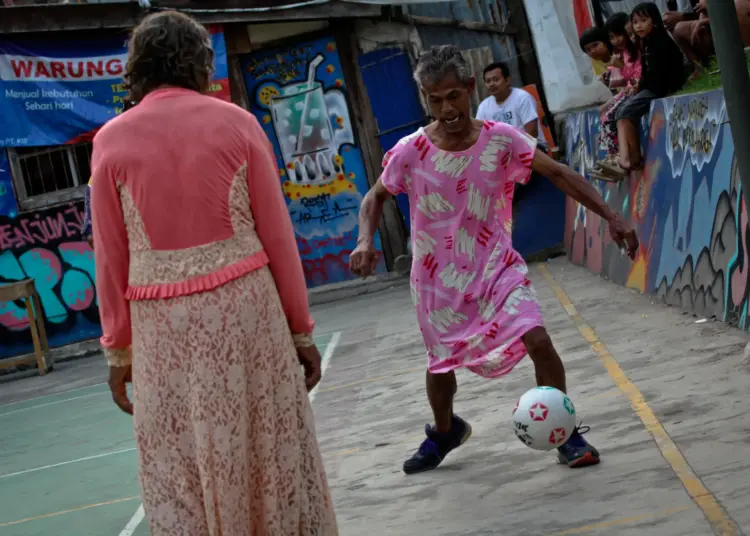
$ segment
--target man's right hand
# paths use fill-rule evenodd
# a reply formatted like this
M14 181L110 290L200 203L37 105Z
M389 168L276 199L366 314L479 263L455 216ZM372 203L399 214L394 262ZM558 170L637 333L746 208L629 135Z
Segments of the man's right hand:
M374 246L373 242L368 240L359 243L350 255L350 268L353 273L362 277L366 277L375 273L379 255Z

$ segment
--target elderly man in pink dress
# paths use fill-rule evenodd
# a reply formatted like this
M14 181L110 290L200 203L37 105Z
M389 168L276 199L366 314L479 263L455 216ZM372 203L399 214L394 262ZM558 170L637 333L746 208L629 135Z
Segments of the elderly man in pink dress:
M475 83L469 67L455 46L433 47L420 58L414 74L436 121L400 141L385 157L383 174L362 202L360 213L360 234L357 249L351 253L351 269L362 277L372 273L378 256L372 241L387 197L400 193L408 194L411 207L414 258L411 276L412 297L427 352L427 392L435 423L426 427L426 438L402 469L409 474L435 469L448 453L466 441L472 432L469 424L452 411L457 387L455 370L462 367L489 379L507 374L528 354L534 362L537 384L566 391L565 368L547 333L526 264L511 244L511 206L515 185L528 181L532 170L552 180L556 186L607 221L614 241L634 256L638 246L636 234L585 179L536 149L537 140L521 130L505 124L472 119L470 99ZM599 463L599 452L584 439L579 428L559 450L560 460L573 468Z

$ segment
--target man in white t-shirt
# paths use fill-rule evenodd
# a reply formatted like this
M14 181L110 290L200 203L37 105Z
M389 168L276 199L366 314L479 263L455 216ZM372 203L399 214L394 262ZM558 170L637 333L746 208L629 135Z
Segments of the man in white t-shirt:
M547 150L547 143L542 132L537 111L537 105L534 97L522 89L511 87L510 82L510 72L507 65L500 62L489 64L484 70L483 77L490 94L488 98L481 102L476 115L476 119L502 122L523 130L537 139L539 148L543 150Z

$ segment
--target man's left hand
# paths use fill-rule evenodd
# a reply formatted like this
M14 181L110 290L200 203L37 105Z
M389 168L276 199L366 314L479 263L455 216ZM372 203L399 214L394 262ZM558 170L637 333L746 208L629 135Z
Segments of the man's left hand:
M615 243L622 249L626 249L628 255L631 260L634 260L639 246L639 241L635 231L620 215L616 215L608 222L611 236Z

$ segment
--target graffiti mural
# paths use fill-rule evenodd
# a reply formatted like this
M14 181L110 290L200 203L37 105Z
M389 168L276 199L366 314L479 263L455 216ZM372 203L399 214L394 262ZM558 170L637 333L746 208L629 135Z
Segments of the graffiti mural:
M335 42L331 37L282 49L257 52L243 59L242 65L250 100L250 107L274 146L282 187L294 225L308 287L343 281L353 277L348 270L348 257L356 245L359 204L369 188L361 152L356 142L343 73ZM380 272L385 269L381 255ZM381 250L378 236L375 247Z
M659 296L665 303L677 306L696 315L712 317L749 329L748 314L748 219L734 155L734 147L722 92L718 91L663 99L654 102L650 116L644 119L641 130L645 161L644 169L621 183L592 182L612 207L622 212L636 228L641 239L641 247L634 262L627 259L611 241L604 222L572 200L567 200L565 241L570 260L619 284ZM597 143L599 128L598 111L590 110L569 115L566 125L566 150L570 165L585 176L601 155Z
M40 297L50 346L59 346L82 340L98 337L101 333L95 287L94 255L90 247L81 237L83 218L83 203L70 204L15 217L0 216L0 286L33 277ZM31 352L32 346L27 311L21 302L5 302L0 304L0 358Z

